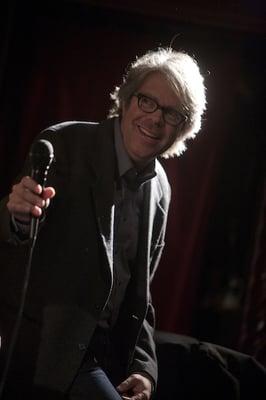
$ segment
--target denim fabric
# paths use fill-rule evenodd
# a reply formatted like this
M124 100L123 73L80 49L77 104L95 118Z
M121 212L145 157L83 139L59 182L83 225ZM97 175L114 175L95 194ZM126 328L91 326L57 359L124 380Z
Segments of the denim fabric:
M112 384L103 370L98 366L92 367L90 363L84 363L77 376L73 384L69 393L68 399L71 400L121 400L121 397L116 390Z

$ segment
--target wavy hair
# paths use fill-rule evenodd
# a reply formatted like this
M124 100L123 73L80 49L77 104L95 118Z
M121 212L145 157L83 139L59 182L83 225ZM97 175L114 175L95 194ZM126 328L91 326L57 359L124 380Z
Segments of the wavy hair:
M112 106L109 111L108 118L120 116L122 112L122 104L128 106L134 93L135 93L149 74L155 72L160 72L165 76L180 100L182 109L187 118L185 122L178 128L179 133L174 144L164 152L161 156L165 158L181 154L186 148L185 141L190 138L194 138L201 128L202 116L206 108L206 93L203 76L195 59L183 52L179 52L175 51L171 48L160 48L157 50L148 52L141 57L137 57L135 61L130 65L125 74L121 85L116 87L110 96L113 102Z

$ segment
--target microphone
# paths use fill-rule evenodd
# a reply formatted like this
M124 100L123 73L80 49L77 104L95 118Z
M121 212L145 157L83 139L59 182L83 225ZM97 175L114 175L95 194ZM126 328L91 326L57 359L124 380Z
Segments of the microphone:
M0 399L2 399L3 392L8 374L9 369L17 339L22 319L26 296L29 283L33 251L37 236L39 224L39 218L33 217L32 215L30 222L30 241L28 261L25 271L25 275L23 284L20 304L12 335L11 336L10 344L8 348L6 361L0 381ZM47 178L47 174L54 157L53 145L48 140L40 140L35 142L34 142L30 150L29 156L31 167L31 177L44 188Z
M47 175L51 164L54 158L54 150L52 144L46 140L42 139L33 143L32 147L31 147L29 155L31 167L31 178L34 180L44 188L47 179ZM39 222L39 218L32 216L30 223L30 238L33 243L36 239L38 230Z

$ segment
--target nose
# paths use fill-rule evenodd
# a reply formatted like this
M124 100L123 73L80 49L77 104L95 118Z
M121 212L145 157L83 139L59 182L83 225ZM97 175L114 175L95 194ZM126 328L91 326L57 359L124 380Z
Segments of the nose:
M156 125L161 126L164 124L163 111L162 109L158 108L151 114L150 114L152 117L153 121Z

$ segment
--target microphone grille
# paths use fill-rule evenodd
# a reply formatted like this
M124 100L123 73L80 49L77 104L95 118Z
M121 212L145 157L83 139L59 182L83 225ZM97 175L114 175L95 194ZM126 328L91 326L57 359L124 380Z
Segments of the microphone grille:
M52 144L47 140L42 139L33 143L33 144L30 151L30 156L31 164L34 169L36 168L40 168L41 166L45 166L49 165L52 161L54 157L54 150Z

